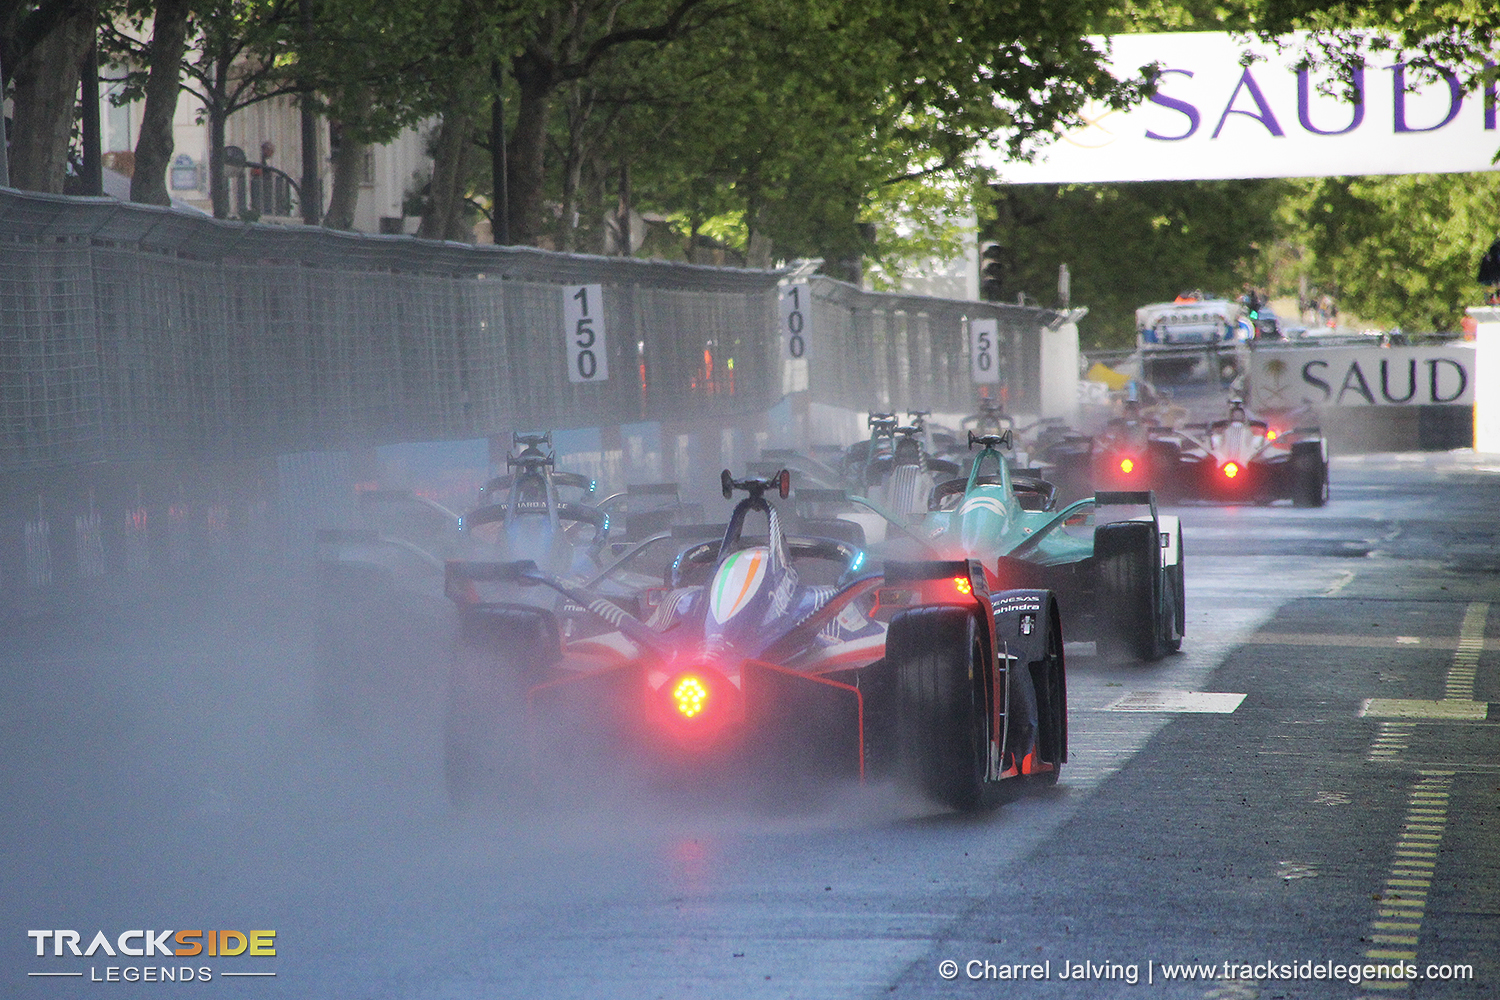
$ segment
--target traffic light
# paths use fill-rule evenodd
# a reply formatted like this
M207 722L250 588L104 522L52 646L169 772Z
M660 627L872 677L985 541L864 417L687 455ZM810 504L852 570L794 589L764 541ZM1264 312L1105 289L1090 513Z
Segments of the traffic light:
M985 301L1001 301L1003 294L1005 249L998 244L989 242L982 249L980 263L980 298Z

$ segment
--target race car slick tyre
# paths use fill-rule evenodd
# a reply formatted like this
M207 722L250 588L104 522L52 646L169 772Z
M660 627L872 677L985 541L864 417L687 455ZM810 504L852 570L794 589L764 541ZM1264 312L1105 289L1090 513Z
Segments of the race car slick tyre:
M1179 486L1181 459L1181 447L1176 442L1153 440L1148 442L1149 472L1151 486L1162 500L1170 502L1175 501L1180 496L1181 490Z
M1047 612L1041 626L1047 637L1043 658L1029 663L1038 709L1038 730L1035 750L1039 760L1052 765L1050 770L1033 773L1029 780L1035 784L1046 786L1055 785L1059 778L1062 764L1067 761L1067 726L1066 683L1062 633L1056 599L1048 601Z
M545 610L519 607L483 607L463 613L450 669L444 732L444 775L450 801L457 809L468 806L476 797L515 779L527 752L524 746L525 694L561 656L561 641L555 617Z
M1299 442L1294 445L1290 463L1292 482L1292 498L1295 507L1323 507L1328 498L1328 487L1327 464L1323 457L1321 442Z
M1180 522L1176 528L1177 563L1165 569L1169 615L1163 620L1163 640L1166 652L1172 653L1180 651L1185 631L1185 551Z
M1165 655L1163 612L1163 581L1156 529L1151 522L1129 521L1100 525L1094 532L1094 555L1097 578L1096 592L1098 633L1096 639L1100 654L1107 657L1155 661Z
M985 779L988 765L989 728L988 658L983 631L973 612L967 608L927 607L905 612L892 621L887 639L887 654L895 688L895 718L898 761L924 793L936 801L957 811L976 811L994 803Z

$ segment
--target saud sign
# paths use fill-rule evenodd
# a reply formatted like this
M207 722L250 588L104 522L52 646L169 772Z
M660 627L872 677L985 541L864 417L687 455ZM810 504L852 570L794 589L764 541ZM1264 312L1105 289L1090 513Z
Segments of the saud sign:
M1471 345L1424 347L1354 347L1259 349L1253 352L1249 375L1251 404L1254 409L1282 409L1310 405L1322 407L1379 406L1473 405L1475 351Z
M1367 51L1365 67L1350 81L1358 97L1353 101L1332 74L1297 68L1307 40L1301 35L1283 36L1279 46L1220 32L1119 35L1095 41L1111 45L1111 71L1121 79L1138 78L1144 65L1157 64L1157 93L1128 111L1086 107L1083 126L1064 134L1030 163L1009 162L1001 148L987 149L980 157L1008 183L1085 183L1131 181L1464 172L1496 169L1492 160L1500 146L1495 78L1469 89L1470 67L1455 66L1429 72L1401 53Z

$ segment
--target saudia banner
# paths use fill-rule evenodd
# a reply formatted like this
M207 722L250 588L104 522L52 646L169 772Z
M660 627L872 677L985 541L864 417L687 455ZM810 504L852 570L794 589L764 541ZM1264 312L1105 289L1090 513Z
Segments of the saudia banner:
M1436 73L1413 66L1401 54L1373 53L1353 82L1362 100L1348 101L1345 85L1328 71L1297 70L1304 37L1284 36L1282 48L1222 32L1112 35L1112 71L1122 78L1137 76L1141 67L1154 62L1161 67L1157 94L1126 112L1097 107L1085 110L1086 125L1065 134L1029 164L1006 161L1003 149L990 149L982 161L1009 183L1080 183L1161 180L1463 172L1497 169L1492 161L1500 147L1494 79L1467 91L1461 81L1469 75L1462 66Z
M1305 406L1390 406L1473 405L1475 352L1472 345L1420 347L1353 347L1258 349L1253 352L1249 375L1251 408L1258 410L1289 409Z

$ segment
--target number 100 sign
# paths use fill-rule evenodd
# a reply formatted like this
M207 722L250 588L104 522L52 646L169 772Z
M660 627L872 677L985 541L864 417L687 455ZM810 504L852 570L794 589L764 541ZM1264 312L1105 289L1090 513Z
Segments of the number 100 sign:
M970 347L972 379L977 384L994 384L1000 381L998 342L998 320L991 318L986 319L971 319L970 324Z
M601 285L566 286L563 290L563 305L565 336L568 352L568 373L570 381L576 383L604 381L608 379L608 366Z

